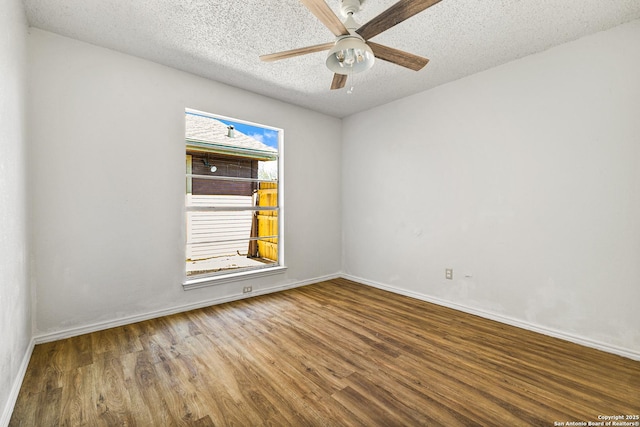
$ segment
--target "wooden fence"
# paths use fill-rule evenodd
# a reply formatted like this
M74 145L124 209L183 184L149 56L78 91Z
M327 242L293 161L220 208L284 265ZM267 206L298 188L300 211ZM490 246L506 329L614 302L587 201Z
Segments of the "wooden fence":
M278 211L257 211L257 221L258 237L278 236ZM258 206L278 207L278 192L277 183L261 183L258 192ZM277 237L258 240L258 252L260 257L274 261L278 261L278 241Z

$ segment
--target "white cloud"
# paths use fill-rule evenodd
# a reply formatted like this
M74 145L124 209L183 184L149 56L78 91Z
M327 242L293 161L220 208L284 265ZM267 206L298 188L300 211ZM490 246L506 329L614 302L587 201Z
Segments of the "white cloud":
M278 132L274 131L266 130L265 129L264 136L266 139L265 143L271 146L273 146L277 147L278 139Z
M263 143L272 147L276 147L277 149L278 143L278 132L269 130L265 130L261 133L253 133L249 136Z
M265 143L265 138L263 134L256 133L252 133L254 134L249 135L250 137L259 141L263 143Z

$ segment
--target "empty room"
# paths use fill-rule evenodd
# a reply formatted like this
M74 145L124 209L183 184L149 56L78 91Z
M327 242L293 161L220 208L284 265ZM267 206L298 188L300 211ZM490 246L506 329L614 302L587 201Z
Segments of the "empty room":
M126 1L122 0L3 0L0 19L0 426L576 426L640 426L640 3L636 0L441 0Z

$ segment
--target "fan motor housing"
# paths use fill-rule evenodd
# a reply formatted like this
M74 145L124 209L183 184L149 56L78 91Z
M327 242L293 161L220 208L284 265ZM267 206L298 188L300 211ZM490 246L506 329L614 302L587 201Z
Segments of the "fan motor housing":
M361 10L361 7L364 0L340 0L340 8L342 16L346 19L350 15L354 14Z

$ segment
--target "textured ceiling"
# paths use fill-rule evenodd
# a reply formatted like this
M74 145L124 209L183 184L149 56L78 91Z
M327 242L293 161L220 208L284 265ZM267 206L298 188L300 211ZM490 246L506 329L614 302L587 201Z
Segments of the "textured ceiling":
M329 91L332 73L324 66L326 51L270 63L260 62L259 55L333 41L335 37L297 0L24 0L29 25L150 60L208 78L338 117L343 117L507 62L589 34L640 18L640 0L444 0L421 13L375 37L372 41L427 57L432 61L417 73L383 61L377 61L371 70L356 75L346 84L355 88L350 95L347 90ZM356 22L363 24L394 4L397 0L365 0L362 11L356 15ZM328 4L339 17L339 0L327 0Z

